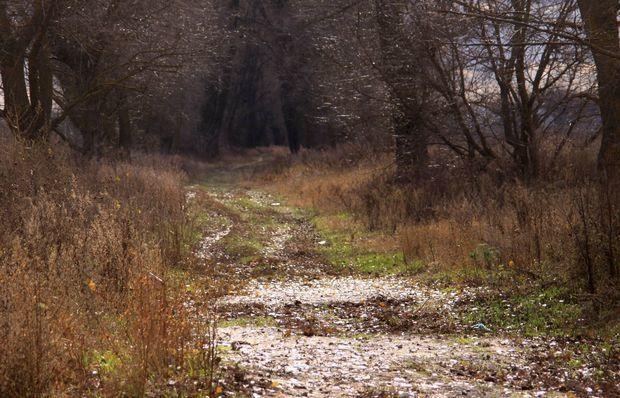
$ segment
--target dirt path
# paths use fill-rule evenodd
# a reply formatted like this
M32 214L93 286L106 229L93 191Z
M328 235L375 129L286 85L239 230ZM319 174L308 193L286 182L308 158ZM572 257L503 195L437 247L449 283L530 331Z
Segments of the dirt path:
M457 312L478 293L475 289L455 291L441 291L419 285L407 277L365 277L339 274L320 254L319 247L326 242L316 233L308 219L295 209L287 207L269 195L233 184L234 179L216 173L216 179L190 189L189 196L206 195L211 204L208 216L212 223L211 229L203 238L198 254L208 261L215 274L229 281L226 293L218 300L219 326L218 350L222 359L222 396L279 397L407 397L427 396L512 397L596 395L596 391L583 387L570 385L567 371L551 367L541 360L540 353L554 347L552 342L501 337L492 331L477 331L459 322ZM562 355L563 347L556 346L556 355Z

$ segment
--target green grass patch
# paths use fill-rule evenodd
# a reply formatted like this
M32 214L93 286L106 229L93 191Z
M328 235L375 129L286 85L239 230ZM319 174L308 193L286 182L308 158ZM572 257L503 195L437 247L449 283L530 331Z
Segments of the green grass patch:
M187 221L182 232L182 247L183 253L187 254L193 250L198 246L205 235L213 231L219 231L227 228L232 224L231 217L237 217L237 215L228 211L228 208L217 209L218 204L205 197L197 194L190 203L187 213Z
M455 339L454 339L457 344L462 345L470 345L474 343L474 339L473 339L469 336L456 336Z
M93 366L103 375L112 375L119 371L123 363L123 359L116 353L110 350L104 350L102 351L96 350L88 354L84 360L85 364L87 368Z
M475 306L462 315L463 323L470 324L481 322L493 329L520 333L528 337L541 336L559 336L572 335L579 332L579 320L582 316L582 307L577 303L571 302L571 297L566 288L552 287L542 290L535 290L531 293L512 296L504 298L495 296L476 302Z
M402 252L396 253L368 253L363 255L357 256L354 263L354 267L360 272L366 274L377 274L381 275L385 274L412 275L420 273L425 269L425 265L421 261L405 262Z
M238 196L229 201L230 205L235 207L242 211L263 210L265 206L258 202L246 196Z
M232 233L223 238L221 242L227 254L234 259L242 262L243 263L248 263L260 258L261 252L264 246L260 240L253 236L244 236Z
M367 243L378 237L376 233L369 232L360 226L346 213L339 213L334 215L314 217L313 222L315 227L326 243L320 247L320 251L335 268L342 270L351 270L362 275L410 275L418 273L426 269L422 261L406 262L402 252L390 250L372 250Z
M226 201L226 205L230 207L232 211L236 212L243 222L254 225L259 225L264 227L273 225L276 223L274 214L276 214L275 210L248 197L242 196L238 196Z

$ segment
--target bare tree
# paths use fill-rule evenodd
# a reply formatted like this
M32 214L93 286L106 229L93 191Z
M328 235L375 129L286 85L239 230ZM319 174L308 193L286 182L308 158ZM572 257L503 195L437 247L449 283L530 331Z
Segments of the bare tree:
M588 48L593 55L599 94L597 100L603 125L601 146L599 154L599 166L605 181L617 181L620 174L618 160L620 152L620 135L618 127L619 92L620 48L618 32L618 14L620 6L616 0L591 1L587 0L530 1L523 0L507 2L493 1L470 1L454 0L453 3L461 7L460 11L454 9L450 11L462 16L473 16L484 19L492 24L512 24L516 31L529 31L553 36L556 40L550 42L552 49L557 47L554 42L562 39L562 43L572 43L574 46ZM503 10L491 7L492 3L513 7L517 6L527 11L531 10L532 4L537 4L548 7L550 12L537 15L530 13L526 18L524 13L512 14ZM562 14L562 10L567 10L577 6L580 13L576 19L567 20L557 16ZM587 66L588 62L580 60L582 66Z
M457 116L460 127L465 134L470 147L491 159L494 151L487 141L496 137L498 144L509 153L523 178L530 179L540 174L542 152L547 150L549 138L558 141L556 154L574 131L582 111L573 112L575 107L582 109L586 106L583 99L591 88L591 81L585 68L584 48L563 37L563 33L572 32L578 18L575 1L565 1L559 4L526 0L509 2L499 1L485 1L484 12L493 15L503 15L504 19L490 19L478 14L464 20L469 26L456 41L444 36L450 47L450 53L439 58L435 56L432 64L440 76L440 92L451 92L450 87L458 87L458 102L443 94L448 104L461 103L466 111L464 116ZM550 29L541 31L530 26L529 21L544 18L548 18ZM451 59L452 69L457 71L456 79L450 79L450 64L446 74L445 59ZM572 120L564 125L560 121L572 111ZM465 88L465 82L472 82L476 76L476 83ZM564 140L555 139L564 129ZM458 114L458 107L452 105L453 113ZM467 11L457 7L454 11ZM464 15L459 15L462 24ZM467 124L473 127L470 133ZM488 118L489 114L497 118Z
M210 31L206 28L210 11L208 3L188 2L180 0L173 2L156 2L150 1L131 3L112 1L89 4L78 4L65 13L65 24L71 27L56 34L54 54L62 63L63 73L59 74L62 90L58 98L59 105L83 133L83 151L89 155L100 154L104 147L122 146L122 152L126 152L132 130L130 113L140 102L135 98L144 97L142 93L157 91L165 97L172 95L170 82L178 82L178 76L204 70L207 64L203 56L209 43Z
M0 1L0 30L2 34L0 61L4 102L3 116L15 132L31 139L46 137L51 130L56 132L87 155L100 155L109 148L121 147L121 152L127 153L131 142L131 132L135 130L132 116L140 105L145 112L148 108L138 97L148 98L143 94L156 91L165 96L172 96L173 86L170 82L186 80L188 75L199 81L209 66L209 51L214 37L213 3L189 0L125 2L121 1L26 0L19 2ZM80 130L80 139L66 135L61 126L69 120Z

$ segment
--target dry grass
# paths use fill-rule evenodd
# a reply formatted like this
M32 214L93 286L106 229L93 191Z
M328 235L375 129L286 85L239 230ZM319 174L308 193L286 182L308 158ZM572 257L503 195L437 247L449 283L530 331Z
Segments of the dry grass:
M537 183L526 185L492 167L485 172L473 171L472 167L441 153L432 154L438 167L432 167L427 181L414 185L397 184L394 180L391 159L388 155L354 162L343 167L343 150L331 153L304 153L294 165L272 181L272 188L298 205L313 209L321 214L350 213L369 230L383 231L385 236L392 237L408 262L422 261L433 274L450 274L467 283L496 283L500 275L505 288L510 289L535 283L543 286L553 284L566 286L587 298L594 307L617 307L617 293L620 245L620 201L604 193L596 181L594 153L581 150L566 153ZM385 247L387 239L383 239L380 246Z
M185 213L184 178L177 161L158 157L142 157L134 160L133 164L88 162L77 159L68 151L43 145L26 146L11 139L4 139L0 144L0 320L0 397L100 395L111 396L121 395L140 396L153 386L155 375L163 376L184 368L192 332L180 287L185 285L173 276L188 257L182 248L189 229Z

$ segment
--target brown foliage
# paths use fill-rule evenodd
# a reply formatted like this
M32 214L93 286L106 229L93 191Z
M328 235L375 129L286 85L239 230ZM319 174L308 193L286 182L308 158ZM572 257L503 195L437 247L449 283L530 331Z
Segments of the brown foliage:
M73 395L97 388L107 394L143 394L149 375L164 369L182 354L188 331L183 322L185 315L168 271L182 259L181 249L186 223L184 208L183 175L175 165L165 159L139 159L135 164L83 162L64 150L42 144L27 145L6 139L0 145L0 339L0 396ZM104 362L115 369L104 376ZM111 365L109 356L119 362Z
M428 180L414 184L401 184L393 178L394 168L388 156L360 162L342 169L329 153L305 153L302 161L287 171L282 183L275 186L298 204L311 207L321 212L351 212L371 230L381 230L394 235L408 261L422 260L434 271L478 269L484 274L505 270L523 281L569 285L584 293L596 293L595 300L618 302L614 289L618 282L618 251L620 247L620 205L596 180L596 154L575 149L559 158L554 169L546 170L546 175L534 184L524 184L500 171L494 172L491 164L484 172L437 152L433 153ZM335 156L342 157L342 152L334 151Z

